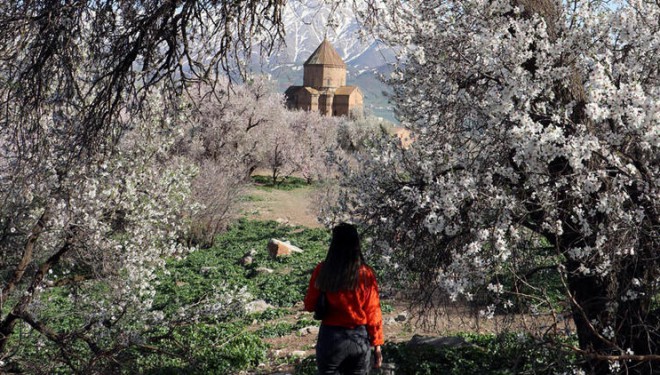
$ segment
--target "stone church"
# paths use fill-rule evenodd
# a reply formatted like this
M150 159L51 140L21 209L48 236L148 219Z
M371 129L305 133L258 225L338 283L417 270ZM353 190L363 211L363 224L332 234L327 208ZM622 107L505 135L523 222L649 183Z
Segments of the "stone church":
M323 115L334 116L350 116L363 113L363 96L361 90L356 86L346 86L346 65L338 53L326 38L304 63L304 71L303 86L290 86L285 93L288 107L292 109L300 109L310 111L320 111Z

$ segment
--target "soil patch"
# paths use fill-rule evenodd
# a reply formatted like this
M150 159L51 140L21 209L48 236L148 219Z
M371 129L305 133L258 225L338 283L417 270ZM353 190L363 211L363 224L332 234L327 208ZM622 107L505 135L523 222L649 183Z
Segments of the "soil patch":
M312 228L316 228L322 226L317 219L315 210L312 205L313 195L315 191L313 187L307 187L290 190L264 189L256 187L248 189L239 207L242 216L250 219L263 220L273 220L294 225L299 225Z

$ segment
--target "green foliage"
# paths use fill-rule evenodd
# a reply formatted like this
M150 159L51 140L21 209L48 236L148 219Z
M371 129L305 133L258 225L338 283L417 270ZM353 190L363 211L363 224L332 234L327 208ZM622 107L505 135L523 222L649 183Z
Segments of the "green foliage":
M326 230L283 226L273 222L241 220L232 225L227 232L216 238L214 247L194 252L182 260L169 260L165 271L158 276L158 286L153 309L163 311L167 317L178 318L182 307L213 298L215 292L243 290L247 300L262 299L276 307L248 315L232 306L224 306L226 313L198 321L182 321L180 325L169 327L135 327L137 344L120 354L121 364L111 363L113 372L153 374L229 374L256 368L258 364L266 362L267 346L262 339L295 334L304 327L317 326L320 322L305 317L292 321L290 307L303 299L312 269L325 255L330 238ZM397 374L550 374L559 369L567 369L577 361L574 357L550 348L525 335L505 334L497 336L464 334L471 346L438 350L428 347L411 350L403 343L388 343L383 346L385 361L397 364ZM42 297L45 323L61 332L68 332L68 327L81 325L69 312L73 308L67 287L47 288ZM13 343L19 354L51 363L50 373L70 373L64 366L53 361L58 352L57 348L32 331L27 331L20 344ZM266 246L271 238L287 240L304 250L302 254L276 259L269 258ZM296 374L314 374L316 370L314 355L296 363ZM89 349L82 340L72 342L71 352L84 356ZM89 283L86 293L102 293L104 285ZM549 277L547 290L557 285L552 275L539 273L538 277ZM392 313L395 307L383 301L380 305L384 313ZM251 252L252 264L242 265L239 260ZM261 273L256 270L261 267L270 268L274 273ZM263 327L254 331L249 328L255 321ZM378 273L381 268L373 264Z
M295 375L316 375L317 373L316 363L315 356L310 356L305 358L301 361L295 366Z
M263 327L256 332L259 337L264 338L280 337L288 335L293 331L293 324L286 322L279 322L274 324L270 324Z
M243 317L240 309L228 309L235 312L219 316L215 320L178 328L171 339L163 340L158 346L159 351L170 354L140 353L133 358L139 365L136 370L146 373L228 373L232 371L254 367L265 360L266 346L261 339L288 335L303 327L319 323L311 320L302 319L296 323L281 322L268 325L250 334L245 329L254 321L267 322L284 317L290 312L282 307L289 307L303 299L312 269L325 255L330 236L324 229L307 229L283 226L271 221L266 222L242 220L237 222L225 233L217 238L213 247L192 253L182 260L170 260L167 265L167 271L160 275L154 308L163 311L169 316L176 316L182 306L196 303L212 296L215 290L243 290L249 295L246 300L263 299L277 308ZM280 259L271 259L265 247L271 238L286 240L303 249L303 253ZM252 264L242 265L240 259L251 252L253 260ZM261 267L272 269L273 273L261 273L256 270Z
M292 334L296 334L300 330L307 327L314 326L319 326L320 322L315 320L303 318L293 323L284 321L267 324L255 332L260 338L269 338L286 336Z
M236 290L243 288L255 299L262 299L277 307L289 307L303 299L312 269L324 257L329 241L329 234L324 229L303 229L279 225L273 221L264 222L241 220L234 225L225 233L217 238L215 245L211 248L194 252L183 260L169 262L167 268L169 275L163 274L159 279L160 283L155 305L157 309L162 309L170 314L175 313L179 306L196 302L207 296L213 291L223 287ZM295 254L286 258L271 259L266 249L266 245L271 238L287 240L305 251L300 254ZM240 264L240 259L251 251L253 263L245 266ZM261 267L272 269L273 273L261 273L257 271Z
M235 371L254 367L266 359L267 346L255 334L246 332L244 325L227 323L229 324L194 324L176 329L170 337L161 341L157 351L149 352L133 352L136 358L136 366L129 371L147 374L227 374Z
M258 188L265 190L271 190L273 189L284 190L288 191L309 186L311 185L304 179L298 177L290 176L286 176L278 179L274 185L272 177L268 176L254 175L256 176L252 176L252 180Z
M575 362L575 358L573 354L562 352L536 341L524 334L505 333L498 335L467 334L462 335L470 345L461 347L434 348L430 346L425 346L410 348L404 343L386 343L383 347L383 354L386 362L394 362L397 368L396 373L401 374L484 374L502 375L507 374L553 374L571 368Z
M289 314L291 312L287 309L281 308L271 308L259 313L255 313L248 316L246 320L250 322L253 320L262 321L271 321L275 319L281 318Z
M294 326L294 329L300 329L305 327L314 326L318 326L320 325L320 321L306 318L302 318L298 320Z
M164 271L157 276L157 291L152 309L163 312L166 319L180 320L175 326L124 327L117 337L130 337L132 347L119 353L120 365L113 359L108 359L109 372L160 374L227 373L255 367L266 360L267 347L261 338L292 333L303 327L319 323L308 319L267 328L259 332L249 332L248 327L254 321L265 323L290 315L289 307L303 299L312 269L325 255L330 236L324 229L306 229L279 225L275 222L238 221L225 233L217 238L212 248L194 252L182 260L169 260ZM77 293L98 294L107 292L107 285L91 281L73 291L67 286L46 288L42 293L42 302L39 306L42 322L57 332L67 333L84 324L79 313L73 314L74 309L87 309L94 311L95 306L73 303ZM15 358L30 358L47 365L50 373L71 373L70 369L55 360L60 354L59 348L26 326L19 328L25 332L13 338L9 344L15 351ZM277 307L260 313L244 316L239 303L215 299L229 291L234 292L245 301L263 299ZM265 247L271 238L286 240L303 249L304 253L281 259L270 259ZM183 307L197 304L203 301L220 304L223 308L220 313L201 320L187 320ZM69 350L73 357L69 361L76 366L85 366L75 358L88 358L90 348L82 339L72 334ZM253 264L242 266L239 260L254 248ZM256 271L260 266L274 270L273 274L262 274ZM116 343L100 341L106 348L112 347ZM30 373L29 368L21 369L16 370Z
M383 314L387 314L392 312L394 311L394 307L391 305L387 303L381 301L381 310Z

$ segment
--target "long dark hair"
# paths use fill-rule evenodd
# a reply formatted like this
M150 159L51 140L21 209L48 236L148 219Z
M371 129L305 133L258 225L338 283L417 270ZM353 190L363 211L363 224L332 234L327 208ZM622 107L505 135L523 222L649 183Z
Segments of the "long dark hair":
M316 286L323 291L353 290L357 288L359 282L360 270L361 265L365 263L361 250L359 236L356 227L350 224L345 223L341 223L333 228L331 241L327 255L316 280Z

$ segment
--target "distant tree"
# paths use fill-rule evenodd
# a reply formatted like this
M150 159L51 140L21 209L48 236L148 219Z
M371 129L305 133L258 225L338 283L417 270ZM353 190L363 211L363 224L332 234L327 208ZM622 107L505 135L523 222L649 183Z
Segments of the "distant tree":
M271 119L270 126L262 129L258 145L259 153L259 166L270 171L271 181L273 185L279 184L283 177L289 176L296 171L296 166L293 159L296 151L296 147L299 140L290 125L290 120L289 113L284 107L282 100L276 108L264 108L264 114L268 114ZM284 97L278 94L277 98L281 100Z
M374 230L375 246L398 267L397 273L415 281L427 303L442 289L453 299L472 299L479 288L487 289L496 303L483 311L486 316L522 303L528 311L547 312L556 319L542 339L560 349L571 346L552 335L567 316L575 326L580 345L571 348L585 358L584 371L597 374L618 373L651 374L660 370L660 312L658 305L660 278L660 132L660 6L654 1L628 1L614 5L598 1L420 1L370 3L377 14L372 20L382 39L400 47L406 61L392 75L393 96L401 121L414 132L415 140L409 150L390 144L378 144L371 158L345 182L350 187L339 201L344 219L361 220ZM559 290L563 297L557 304L549 289ZM552 289L546 284L553 279L556 283Z
M62 367L77 373L118 372L123 362L117 358L129 347L150 348L140 340L149 327L168 324L151 306L154 293L152 282L166 255L179 255L185 250L176 243L181 231L180 209L190 190L190 181L195 170L184 162L168 161L180 103L179 97L192 82L213 82L227 71L243 72L242 63L255 42L267 50L282 37L281 11L284 1L144 1L53 2L49 1L1 2L0 12L0 200L0 371L50 372ZM53 287L67 288L72 309L64 317L70 326L65 332L55 329L58 322L41 319L45 311L39 299ZM22 351L21 341L35 335L46 343L43 351L35 354Z
M338 148L337 141L337 133L339 125L344 119L340 118L323 116L318 112L314 111L300 111L296 112L290 112L288 116L293 134L295 134L295 140L293 162L296 167L297 172L309 183L335 177L336 173L332 171L331 164L328 159L328 152L334 152Z
M310 183L314 180L323 178L330 164L326 162L328 151L333 150L337 147L337 139L336 134L339 120L313 111L295 111L267 109L273 121L272 126L264 127L260 133L262 141L260 148L262 152L261 160L262 166L270 170L273 185L281 182L282 178L296 174L300 175ZM279 108L283 108L281 103Z
M361 152L368 149L369 144L374 138L378 138L384 135L391 133L394 126L393 124L380 118L372 116L364 116L366 117L357 118L347 121L342 122L338 128L337 133L337 140L340 147L348 152Z
M192 97L184 111L179 114L185 117L185 124L181 126L182 135L177 140L173 153L186 158L201 169L192 186L192 199L197 204L195 212L191 214L191 230L189 234L193 242L205 246L211 245L216 235L223 230L233 217L235 206L239 199L241 190L250 182L250 177L257 167L264 165L268 157L269 143L273 137L287 130L283 125L286 111L283 105L281 94L275 92L272 82L263 77L254 77L246 84L236 84L229 87L227 79L219 81L222 91L205 84L199 85L190 90ZM287 133L287 142L291 142L292 135ZM221 100L215 100L215 96L221 96Z

